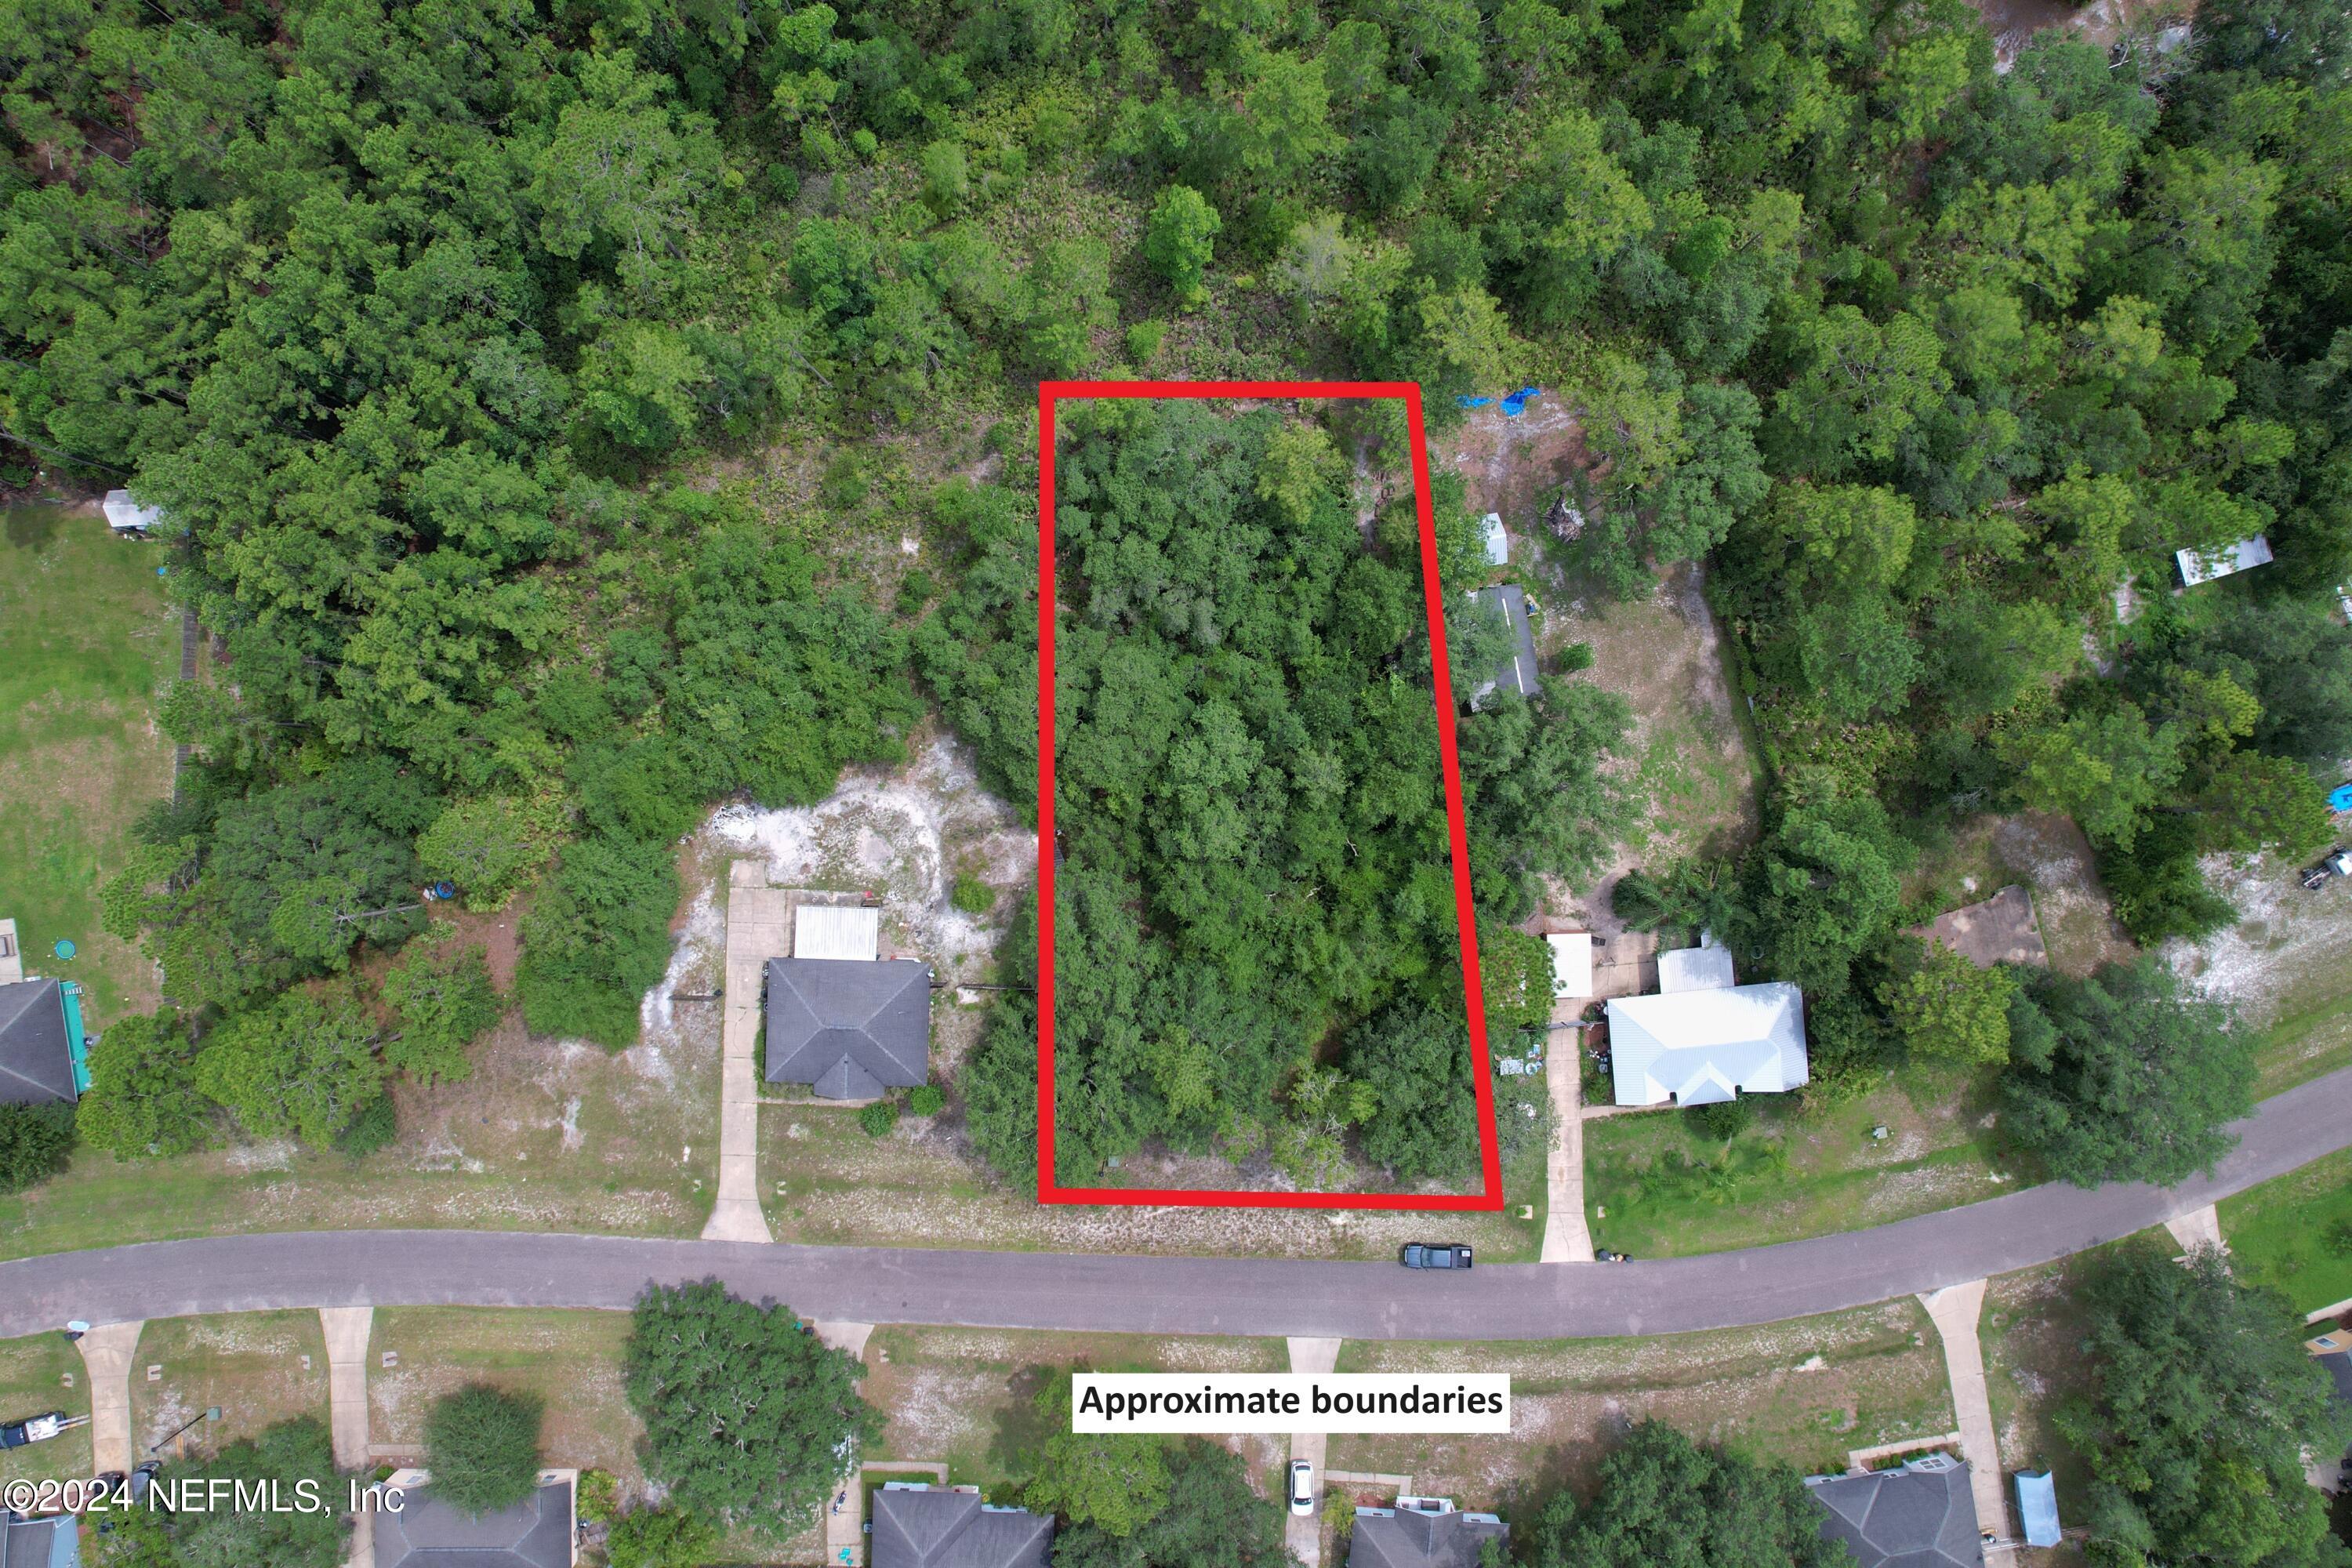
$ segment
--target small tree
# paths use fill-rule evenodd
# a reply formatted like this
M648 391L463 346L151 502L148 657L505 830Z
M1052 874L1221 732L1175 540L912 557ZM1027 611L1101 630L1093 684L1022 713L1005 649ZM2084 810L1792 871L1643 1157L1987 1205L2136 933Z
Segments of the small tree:
M1169 1439L1157 1434L1082 1434L1072 1431L1072 1378L1066 1373L1053 1379L1036 1396L1035 1406L1048 1432L1037 1473L1025 1492L1031 1507L1057 1514L1073 1524L1090 1524L1111 1537L1130 1537L1139 1526L1157 1516L1168 1501L1171 1483L1168 1467Z
M54 1102L41 1105L0 1104L0 1193L18 1193L64 1170L75 1142L75 1108L69 1104Z
M913 1089L908 1095L908 1109L912 1114L922 1117L937 1116L944 1108L946 1101L944 1090L936 1084L927 1082Z
M399 1016L399 1033L383 1046L384 1062L422 1084L464 1081L473 1070L466 1051L472 1041L497 1023L501 1006L487 969L485 949L478 945L436 955L412 946L385 974L381 995Z
M508 1509L530 1498L536 1487L540 1462L539 1441L543 1408L539 1396L511 1393L478 1383L457 1390L440 1399L427 1416L425 1428L425 1467L431 1471L433 1493L466 1514L478 1516Z
M184 1153L212 1142L214 1114L194 1085L194 1048L173 1010L154 1015L127 1016L110 1025L89 1053L90 1085L75 1106L76 1130L83 1142L124 1159Z
M1196 189L1177 184L1163 190L1149 217L1143 248L1146 261L1169 282L1187 309L1206 300L1205 269L1213 254L1213 238L1223 226L1217 212Z
M1916 944L1898 964L1897 975L1882 988L1881 997L1915 1057L1971 1068L2007 1060L2010 1045L2009 1006L2016 987L2011 972L1999 967L1981 968L1961 954L1938 943Z
M859 1126L869 1137L879 1139L888 1134L898 1123L900 1113L896 1102L886 1100L873 1102L860 1109L857 1118Z

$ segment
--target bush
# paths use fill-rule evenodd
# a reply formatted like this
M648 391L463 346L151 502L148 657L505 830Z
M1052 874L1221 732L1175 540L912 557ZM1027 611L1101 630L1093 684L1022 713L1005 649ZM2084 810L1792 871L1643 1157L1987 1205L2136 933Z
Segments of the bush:
M698 1568L719 1543L718 1532L699 1518L673 1509L640 1509L616 1522L609 1534L606 1551L610 1568Z
M1756 1119L1754 1102L1747 1097L1735 1095L1732 1100L1702 1105L1688 1112L1692 1124L1711 1142L1728 1142L1748 1129Z
M937 1084L926 1083L913 1089L908 1096L908 1108L912 1114L920 1117L937 1116L945 1107L946 1098L943 1090Z
M378 1097L361 1109L335 1140L335 1147L354 1160L362 1159L389 1145L397 1136L398 1127L395 1105L390 1095L384 1094Z
M425 1428L425 1466L432 1473L432 1491L461 1512L477 1517L513 1506L530 1497L537 1485L542 1403L537 1395L514 1394L477 1383L440 1398L427 1416Z
M996 900L996 891L977 877L965 873L959 873L954 879L950 901L956 910L972 917L985 916L993 907Z
M859 1126L871 1137L878 1139L887 1135L897 1123L900 1114L898 1104L887 1100L878 1100L861 1109L857 1118Z
M75 1107L58 1102L39 1105L0 1104L0 1193L20 1192L63 1171L75 1144Z
M1129 358L1139 368L1148 366L1159 354L1165 340L1167 330L1167 323L1155 320L1146 320L1136 323L1128 329L1125 341Z
M575 1510L580 1519L592 1522L612 1523L619 1518L618 1500L618 1484L612 1473L592 1468L581 1471L575 1484Z
M473 1072L467 1052L472 1042L498 1022L502 1006L487 968L485 949L479 944L436 955L413 943L385 975L380 996L399 1016L399 1033L383 1046L384 1061L422 1085L462 1081Z

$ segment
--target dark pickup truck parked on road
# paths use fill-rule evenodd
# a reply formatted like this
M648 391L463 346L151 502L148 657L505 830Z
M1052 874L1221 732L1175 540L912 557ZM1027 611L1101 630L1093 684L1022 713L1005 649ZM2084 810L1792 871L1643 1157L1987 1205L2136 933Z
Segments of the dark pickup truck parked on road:
M1409 1269L1470 1269L1473 1265L1473 1249L1469 1245L1413 1243L1403 1246L1400 1253L1400 1262Z

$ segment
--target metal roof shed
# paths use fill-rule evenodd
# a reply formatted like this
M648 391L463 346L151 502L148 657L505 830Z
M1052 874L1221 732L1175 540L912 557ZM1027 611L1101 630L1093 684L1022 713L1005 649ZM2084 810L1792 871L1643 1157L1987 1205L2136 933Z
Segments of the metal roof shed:
M1470 707L1475 711L1480 700L1498 688L1513 690L1531 700L1538 692L1539 676L1524 590L1518 584L1504 584L1477 590L1470 595L1486 613L1498 616L1512 631L1515 647L1512 659L1498 668L1493 677L1474 690Z
M127 489L116 489L106 492L101 503L101 510L110 529L121 532L158 531L163 526L164 515L161 509L138 502Z
M2273 550L2265 536L2256 535L2217 551L2202 552L2186 549L2176 552L2176 562L2184 584L2191 586L2273 561Z
M1550 933L1545 940L1550 951L1552 968L1552 995L1561 998L1580 998L1593 995L1592 935L1588 932Z
M874 962L879 957L878 909L802 904L794 910L793 957L803 959Z
M2020 1472L2014 1478L2026 1543L2035 1546L2055 1546L2061 1543L2062 1531L2055 1499L2054 1483L2049 1472Z

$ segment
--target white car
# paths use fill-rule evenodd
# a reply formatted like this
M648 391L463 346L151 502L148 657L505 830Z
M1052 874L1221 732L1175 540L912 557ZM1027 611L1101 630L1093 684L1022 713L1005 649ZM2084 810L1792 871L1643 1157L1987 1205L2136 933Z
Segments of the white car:
M1291 1513L1299 1516L1311 1515L1314 1510L1312 1463L1298 1459L1289 1466L1289 1505Z

